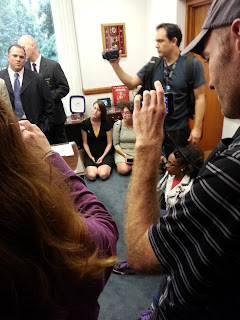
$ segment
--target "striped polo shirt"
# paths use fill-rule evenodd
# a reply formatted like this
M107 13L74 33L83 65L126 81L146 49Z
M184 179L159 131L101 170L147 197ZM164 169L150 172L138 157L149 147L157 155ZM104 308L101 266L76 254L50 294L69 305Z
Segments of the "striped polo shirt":
M166 319L170 320L179 319L190 320L203 319L240 319L239 305L240 301L240 166L240 127L232 139L223 139L218 146L208 158L195 181L190 191L173 207L168 215L160 218L149 230L149 239L156 256L166 273L166 278L160 289L158 305L151 319Z

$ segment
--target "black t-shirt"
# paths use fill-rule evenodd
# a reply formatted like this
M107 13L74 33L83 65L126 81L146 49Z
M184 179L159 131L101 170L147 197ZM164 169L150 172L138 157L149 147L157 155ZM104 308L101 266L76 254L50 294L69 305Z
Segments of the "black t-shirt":
M174 115L165 117L165 127L167 131L172 131L179 130L185 128L188 124L188 113L189 111L187 106L188 104L188 87L186 79L186 58L183 56L179 56L175 68L169 81L170 90L173 94L174 100ZM206 83L201 62L195 58L193 60L193 88L195 89ZM166 85L164 79L164 60L162 59L154 71L152 82L153 89L154 87L154 83L157 79L160 81L165 91L166 91ZM148 63L136 74L144 81L147 65L150 63ZM172 65L168 67L168 73L169 75L172 69Z

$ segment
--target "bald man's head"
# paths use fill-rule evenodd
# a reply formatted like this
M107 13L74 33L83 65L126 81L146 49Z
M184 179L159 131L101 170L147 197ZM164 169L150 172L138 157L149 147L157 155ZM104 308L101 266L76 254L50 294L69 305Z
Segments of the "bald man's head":
M39 54L37 44L34 38L30 35L23 35L23 36L19 38L18 43L21 46L25 49L26 54L26 58L30 61L35 62L39 56Z

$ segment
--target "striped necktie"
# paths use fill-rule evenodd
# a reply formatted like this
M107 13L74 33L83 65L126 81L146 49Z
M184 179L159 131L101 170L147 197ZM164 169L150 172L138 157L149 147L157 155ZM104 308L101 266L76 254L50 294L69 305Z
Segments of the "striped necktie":
M14 84L14 101L15 113L20 120L23 115L24 115L23 107L22 105L20 93L21 89L19 79L18 80L19 74L17 73L14 74L15 79Z
M35 72L37 72L36 65L36 63L32 63L34 73Z

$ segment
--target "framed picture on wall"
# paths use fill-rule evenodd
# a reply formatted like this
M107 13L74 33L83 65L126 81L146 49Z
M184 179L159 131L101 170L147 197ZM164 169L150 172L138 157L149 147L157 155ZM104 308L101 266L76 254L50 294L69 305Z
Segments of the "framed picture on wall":
M122 51L122 55L121 53L122 58L127 56L126 43L125 27L125 23L112 23L110 24L101 24L102 35L103 47L103 51L110 49L114 49L117 48Z

